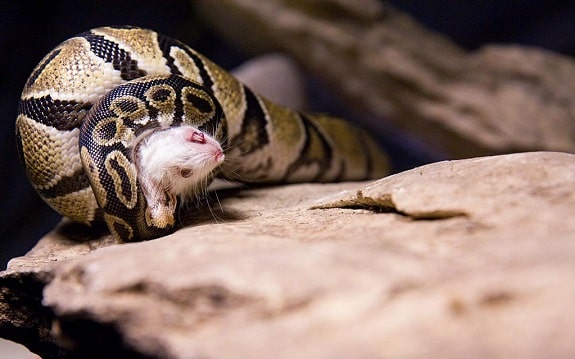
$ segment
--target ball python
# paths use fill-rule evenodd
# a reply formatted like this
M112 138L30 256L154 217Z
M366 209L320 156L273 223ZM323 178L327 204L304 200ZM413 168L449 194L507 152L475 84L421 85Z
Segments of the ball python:
M386 158L372 138L360 129L340 119L321 114L301 113L273 103L256 93L192 48L179 41L146 29L129 26L95 28L64 41L44 57L32 72L25 85L19 102L16 130L20 157L29 180L44 201L62 215L74 221L89 224L104 220L113 236L122 241L148 240L170 233L177 228L177 215L182 203L201 194L215 176L247 183L291 183L308 181L321 182L378 178L388 173Z

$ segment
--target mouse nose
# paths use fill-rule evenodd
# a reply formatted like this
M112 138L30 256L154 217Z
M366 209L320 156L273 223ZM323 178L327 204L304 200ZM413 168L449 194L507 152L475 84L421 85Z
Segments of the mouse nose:
M214 157L217 163L218 162L223 162L223 161L225 158L225 156L222 150L221 149L217 149L214 153Z

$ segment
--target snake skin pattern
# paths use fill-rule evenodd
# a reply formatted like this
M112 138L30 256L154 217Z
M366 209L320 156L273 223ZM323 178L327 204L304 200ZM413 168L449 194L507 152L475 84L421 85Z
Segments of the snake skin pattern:
M203 191L215 176L247 183L268 183L321 182L378 178L388 173L386 158L375 143L365 132L340 119L317 114L299 113L273 103L250 90L225 71L183 43L146 29L123 26L97 28L78 35L60 44L39 63L30 76L21 95L16 126L20 156L30 181L43 200L62 215L78 222L89 224L104 219L114 237L126 241L150 239L170 233L176 228L177 211L185 197L192 198ZM164 130L191 128L188 141L202 145L214 140L224 153L215 152L218 160L208 166L203 177L187 194L181 195L146 184L139 153L141 145ZM188 177L190 171L180 167L177 176ZM164 143L165 151L170 151L171 143Z

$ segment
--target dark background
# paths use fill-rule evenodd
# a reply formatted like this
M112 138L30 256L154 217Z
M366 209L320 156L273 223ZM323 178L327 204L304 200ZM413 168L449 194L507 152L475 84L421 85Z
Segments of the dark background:
M232 48L204 27L201 21L194 14L189 0L153 1L117 1L70 2L58 1L23 1L3 2L0 14L0 134L0 271L4 268L9 259L23 254L59 221L60 217L41 201L25 178L23 169L17 158L14 135L14 128L18 99L24 83L34 67L46 53L62 41L78 33L94 27L113 24L127 24L147 27L181 40L194 47L225 68L232 68L246 59L238 50ZM570 1L545 1L529 0L465 2L460 0L428 1L395 0L389 2L413 16L428 27L444 34L468 49L474 49L486 43L517 43L543 47L571 56L575 55L575 4ZM390 153L397 171L437 159L406 143L391 139L381 139ZM337 113L339 109L321 94L321 86L312 85L312 99L316 99L315 109Z

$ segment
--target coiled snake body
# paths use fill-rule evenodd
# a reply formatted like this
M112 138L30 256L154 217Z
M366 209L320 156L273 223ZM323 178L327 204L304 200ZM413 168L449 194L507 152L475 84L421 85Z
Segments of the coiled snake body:
M96 28L65 41L48 54L36 67L25 85L21 98L16 125L20 155L31 183L43 199L59 213L75 221L89 223L104 219L113 235L124 241L151 239L174 231L179 203L202 192L215 176L250 183L286 183L290 182L356 180L381 177L387 170L386 159L372 139L359 129L341 120L321 115L299 113L273 103L253 92L219 67L183 43L146 29L124 26Z

